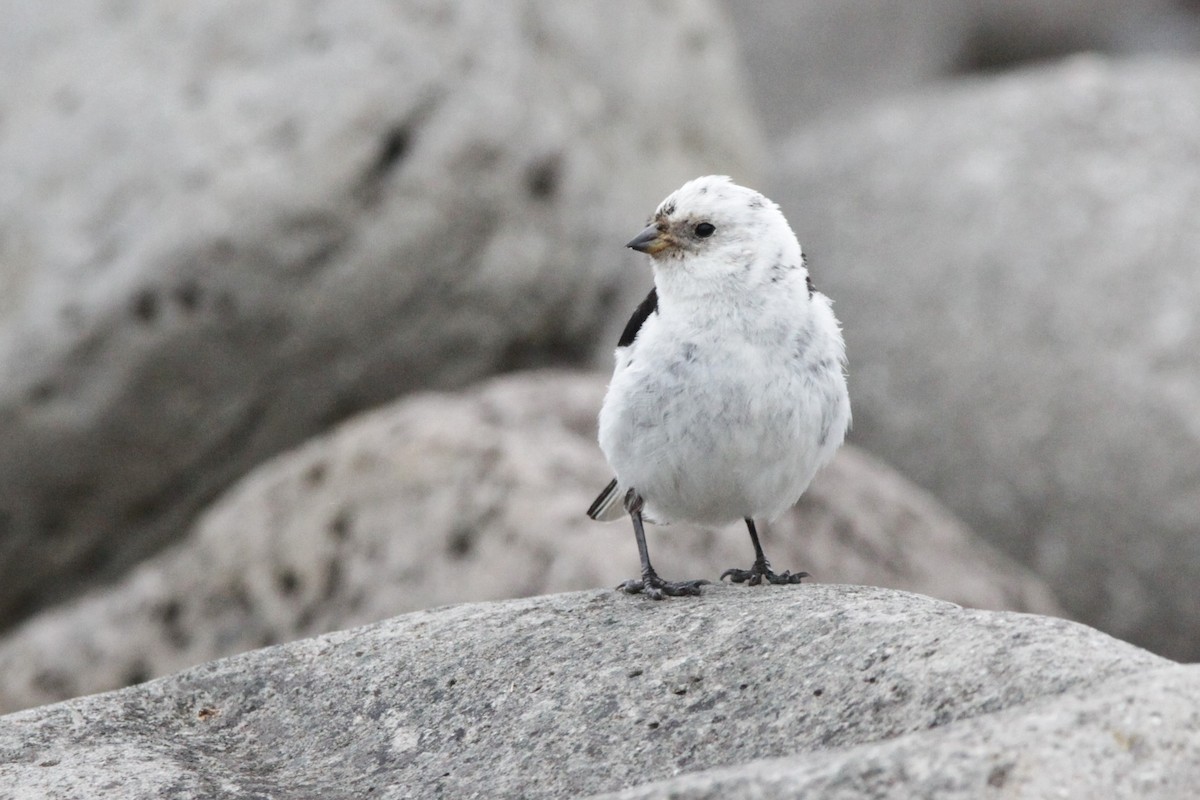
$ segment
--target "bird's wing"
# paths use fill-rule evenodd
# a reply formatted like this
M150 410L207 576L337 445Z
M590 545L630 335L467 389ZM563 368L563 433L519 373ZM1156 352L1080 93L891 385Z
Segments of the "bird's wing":
M602 491L589 508L587 514L592 520L609 521L623 517L624 508L617 480L614 478ZM618 341L618 349L632 345L646 320L657 310L657 289L652 287L648 294L633 312Z
M657 310L657 295L656 288L652 288L645 299L638 305L623 331L618 342L618 347L626 347L633 343L643 324L649 316Z

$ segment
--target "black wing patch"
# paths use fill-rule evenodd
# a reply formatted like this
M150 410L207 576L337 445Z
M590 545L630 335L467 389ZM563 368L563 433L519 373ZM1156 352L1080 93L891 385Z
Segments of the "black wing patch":
M652 288L646 298L639 304L623 331L618 342L618 347L625 347L632 344L645 320L653 313L657 312L657 295L656 288Z
M806 276L806 281L808 294L810 299L812 298L816 290L813 282L810 276Z

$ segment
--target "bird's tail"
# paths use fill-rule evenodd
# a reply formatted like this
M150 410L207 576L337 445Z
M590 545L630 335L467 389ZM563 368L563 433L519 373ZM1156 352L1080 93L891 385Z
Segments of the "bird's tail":
M587 515L594 520L601 521L613 521L621 518L625 512L624 505L617 481L614 477L587 510Z

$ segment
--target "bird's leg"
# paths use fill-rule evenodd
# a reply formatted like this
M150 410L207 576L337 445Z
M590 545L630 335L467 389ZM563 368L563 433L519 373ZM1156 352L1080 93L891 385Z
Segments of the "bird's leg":
M780 574L773 572L763 550L759 540L754 522L751 518L744 518L755 550L755 560L753 566L748 570L732 568L727 570L721 575L721 579L729 577L732 582L739 583L745 582L751 585L759 585L765 577L770 584L789 584L800 583L802 578L810 576L808 572L800 572L793 574L787 571Z
M633 524L639 552L642 576L641 580L628 580L615 588L631 594L642 593L654 600L660 600L667 596L699 595L701 586L710 583L706 580L700 580L676 582L664 581L659 577L650 563L643 525L642 515L643 499L631 489L625 498L625 505L630 514Z

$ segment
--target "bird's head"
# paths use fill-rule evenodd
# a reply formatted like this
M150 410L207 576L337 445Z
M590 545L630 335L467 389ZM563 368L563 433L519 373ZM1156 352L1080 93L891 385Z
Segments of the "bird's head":
M727 176L704 176L690 181L664 199L646 228L626 246L650 255L658 268L671 270L672 262L709 274L742 272L748 276L769 268L771 262L800 266L802 262L799 244L778 206L758 192L733 183Z

